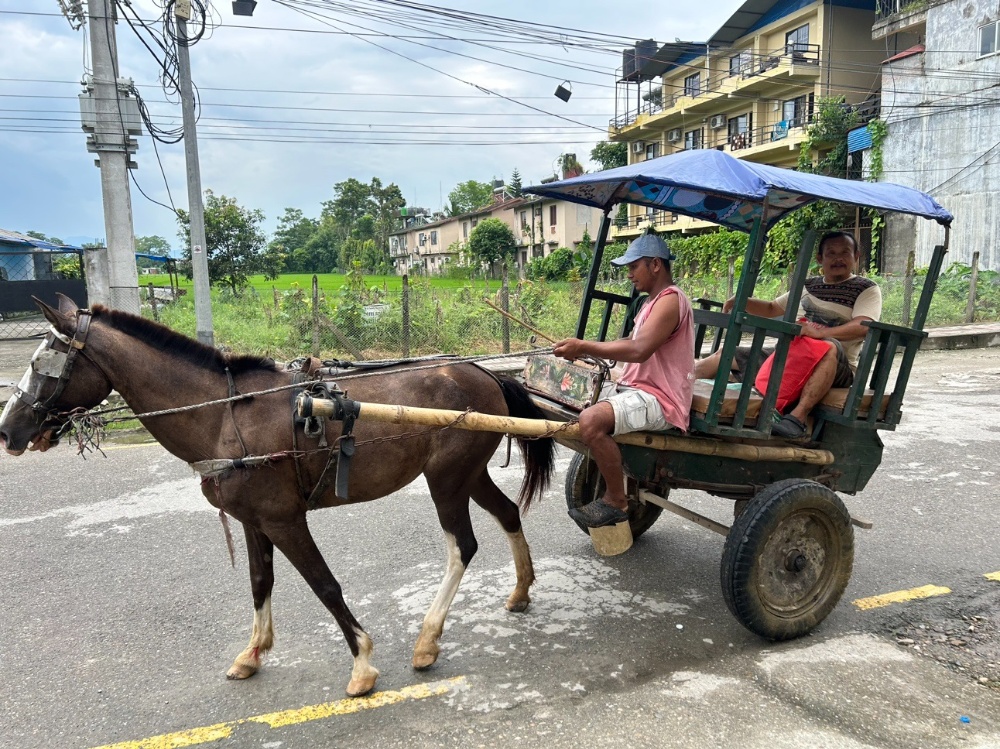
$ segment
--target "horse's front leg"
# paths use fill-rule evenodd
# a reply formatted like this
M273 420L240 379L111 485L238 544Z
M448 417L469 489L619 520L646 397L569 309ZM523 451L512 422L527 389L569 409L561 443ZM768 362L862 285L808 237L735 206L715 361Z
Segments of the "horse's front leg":
M260 668L263 656L273 647L274 636L271 612L271 594L274 580L273 573L273 544L266 535L244 523L243 525L247 546L250 576L254 607L254 613L251 637L248 645L237 657L227 673L228 679L245 679L255 674Z
M344 600L341 588L322 556L311 535L303 515L300 520L264 528L269 537L307 582L313 591L334 617L341 629L354 658L354 664L347 690L348 697L364 696L374 688L379 672L371 663L373 644L371 639L351 613Z

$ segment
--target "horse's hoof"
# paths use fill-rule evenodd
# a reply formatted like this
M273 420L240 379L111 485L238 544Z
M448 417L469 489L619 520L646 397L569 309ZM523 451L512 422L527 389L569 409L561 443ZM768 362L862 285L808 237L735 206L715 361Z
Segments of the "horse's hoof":
M412 665L415 670L426 670L435 664L440 650L434 651L436 652L415 653L412 660Z
M244 663L234 663L225 676L229 680L243 680L252 676L257 672L258 668Z
M506 603L506 609L511 612L518 613L524 612L528 607L530 603L530 598L518 599L514 599L512 596Z
M362 677L358 677L352 678L346 690L347 696L353 698L360 697L369 694L374 688L378 674Z

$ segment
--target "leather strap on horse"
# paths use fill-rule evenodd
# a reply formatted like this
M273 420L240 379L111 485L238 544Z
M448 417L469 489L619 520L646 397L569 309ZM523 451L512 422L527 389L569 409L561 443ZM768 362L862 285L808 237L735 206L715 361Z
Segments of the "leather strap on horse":
M322 497L331 484L335 481L335 495L342 499L348 499L348 489L351 463L355 450L355 440L352 431L360 409L355 402L348 400L340 390L326 382L315 382L308 388L321 398L335 402L337 411L336 420L342 421L342 430L335 447L330 449L327 461L316 484L306 498L307 508L311 510L317 508ZM325 422L323 428L325 433Z

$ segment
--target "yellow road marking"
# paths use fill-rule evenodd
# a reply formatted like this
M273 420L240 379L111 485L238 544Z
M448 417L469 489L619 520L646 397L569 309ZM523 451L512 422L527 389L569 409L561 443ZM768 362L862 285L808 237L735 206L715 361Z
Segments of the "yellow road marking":
M379 692L367 697L345 699L262 715L130 741L100 746L93 749L175 749L213 742L228 738L238 726L248 723L263 723L274 729L335 716L346 715L380 707L447 694L455 687L464 682L464 675L446 680L414 685L394 691Z
M855 600L853 604L860 610L867 610L886 606L895 603L927 598L951 593L950 588L932 585L926 585L921 587Z
M998 572L993 572L984 574L984 578L995 581L1000 581L1000 571L996 571Z

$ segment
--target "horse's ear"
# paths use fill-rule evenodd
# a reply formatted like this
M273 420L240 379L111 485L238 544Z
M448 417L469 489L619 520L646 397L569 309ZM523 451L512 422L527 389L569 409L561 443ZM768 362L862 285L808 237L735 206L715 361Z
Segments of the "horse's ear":
M59 301L59 311L65 315L71 316L75 315L79 308L77 304L71 299L65 295L57 292L56 295Z
M65 335L72 335L75 331L76 323L75 316L67 315L53 308L33 295L32 299L39 308L45 317L54 328Z

